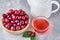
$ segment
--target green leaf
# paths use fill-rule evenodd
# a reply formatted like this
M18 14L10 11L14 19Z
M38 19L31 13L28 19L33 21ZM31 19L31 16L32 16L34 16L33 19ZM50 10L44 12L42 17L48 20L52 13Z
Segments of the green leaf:
M36 40L36 34L34 37L27 35L29 34L27 33L31 31L27 31L23 34L23 37L28 38L30 38L30 40Z
M30 40L36 40L36 36L34 37L30 37Z
M30 37L28 34L29 31L26 31L23 35L23 37Z

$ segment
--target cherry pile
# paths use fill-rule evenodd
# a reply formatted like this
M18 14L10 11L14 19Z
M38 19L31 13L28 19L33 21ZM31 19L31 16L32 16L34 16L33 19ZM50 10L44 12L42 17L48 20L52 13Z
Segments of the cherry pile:
M30 32L29 30L28 35L34 37L35 35L35 33L31 31Z
M25 28L29 22L29 17L26 12L21 9L20 10L16 10L10 9L7 13L2 15L3 16L2 21L3 25L6 29L14 31L21 30Z

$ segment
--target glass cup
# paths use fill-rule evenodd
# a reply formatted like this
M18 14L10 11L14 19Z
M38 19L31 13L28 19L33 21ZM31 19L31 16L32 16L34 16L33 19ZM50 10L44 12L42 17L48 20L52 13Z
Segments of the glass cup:
M35 31L35 32L39 33L43 33L47 31L51 25L50 26L50 21L45 17L35 17L32 21L32 25Z

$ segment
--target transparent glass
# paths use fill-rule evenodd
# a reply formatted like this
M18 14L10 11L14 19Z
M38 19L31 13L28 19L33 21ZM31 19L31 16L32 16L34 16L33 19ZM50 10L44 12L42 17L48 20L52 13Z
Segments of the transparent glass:
M45 17L39 16L41 17L35 17L32 21L32 25L34 29L37 33L43 33L47 31L50 27L51 25L49 20ZM43 22L45 21L45 22L49 23L47 24L48 26L46 28L42 27L44 29L40 29L36 28L34 24L36 20L39 20ZM41 22L40 26L42 24ZM43 19L44 21L42 21ZM36 25L38 25L37 23ZM45 25L45 24L44 23L44 25Z

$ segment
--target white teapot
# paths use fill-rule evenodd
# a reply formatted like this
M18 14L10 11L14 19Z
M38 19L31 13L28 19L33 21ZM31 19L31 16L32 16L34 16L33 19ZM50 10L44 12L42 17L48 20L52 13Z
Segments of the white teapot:
M44 16L48 18L50 17L52 13L57 12L59 9L59 3L57 1L47 0L27 0L28 3L31 8L31 13L33 17L40 16ZM58 8L52 11L52 4L56 4Z

